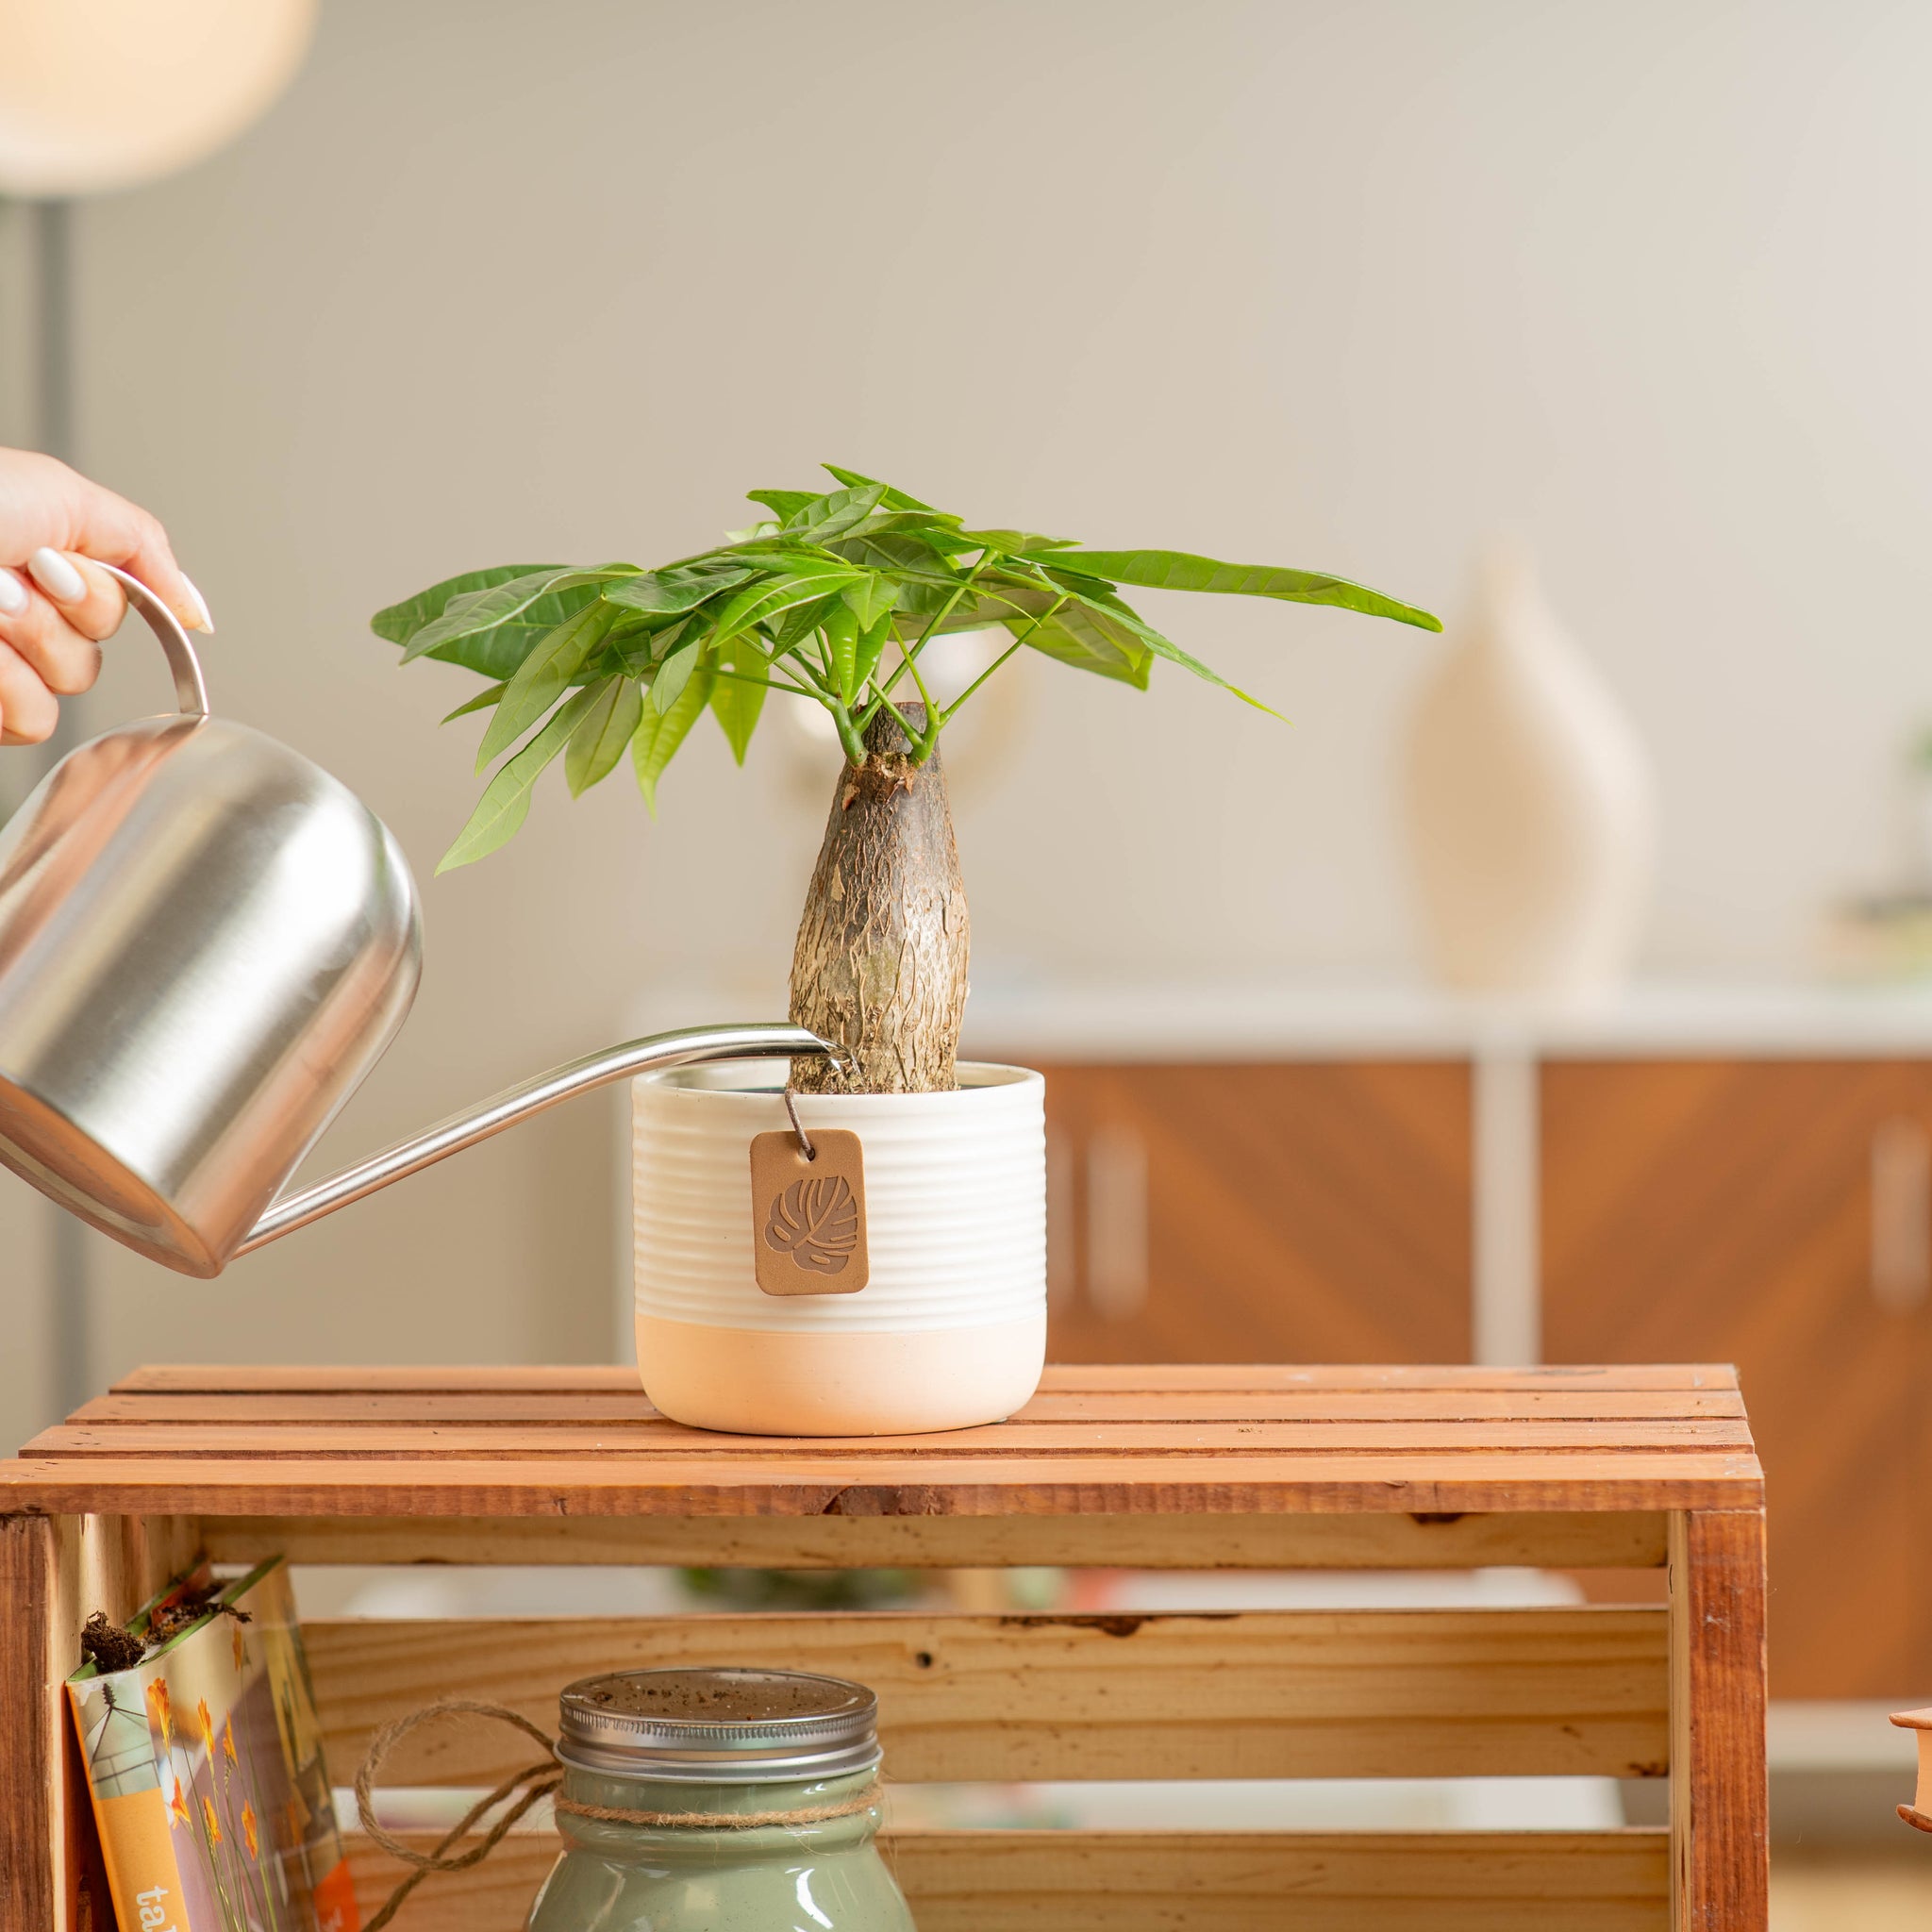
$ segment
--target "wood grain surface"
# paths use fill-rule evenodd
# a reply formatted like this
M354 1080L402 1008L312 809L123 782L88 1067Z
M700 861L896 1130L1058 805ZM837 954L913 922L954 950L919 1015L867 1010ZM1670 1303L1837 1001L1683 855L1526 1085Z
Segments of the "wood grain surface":
M1886 1124L1908 1121L1932 1134L1932 1066L1922 1061L1704 1061L1557 1062L1542 1070L1544 1337L1549 1357L1590 1363L1710 1351L1739 1366L1774 1499L1770 1654L1774 1696L1904 1700L1932 1682L1932 1539L1919 1534L1929 1421L1922 1391L1932 1373L1932 1299L1901 1302L1874 1293L1873 1148Z
M1570 1932L1661 1927L1675 1870L1680 1927L1761 1932L1764 1921L1762 1479L1731 1370L1698 1366L1506 1370L1229 1366L1059 1369L1011 1423L931 1439L804 1441L704 1436L657 1416L623 1370L142 1370L0 1467L0 1607L23 1637L0 1652L0 1899L22 1924L82 1932L91 1891L59 1695L84 1602L122 1603L190 1551L337 1562L1142 1563L1169 1567L1671 1563L1670 1610L1285 1612L1103 1618L892 1615L315 1624L312 1637L324 1718L341 1770L382 1718L441 1690L504 1696L545 1719L559 1682L608 1662L741 1655L851 1671L880 1686L896 1775L1013 1779L1078 1774L1275 1775L1542 1770L1673 1774L1672 1852L1661 1833L1283 1837L1270 1834L908 1833L892 1846L925 1932L1012 1926L1460 1932L1561 1924ZM484 1868L433 1886L400 1923L406 1932L515 1924L553 1851L541 1837L515 1840ZM455 1777L495 1747L457 1740L429 1770Z
M1494 1391L1515 1398L1566 1387L1594 1391L1737 1390L1736 1378L1724 1367L1662 1361L1559 1366L1532 1370L1463 1364L1425 1365L1399 1363L1049 1365L1041 1396L1086 1392L1115 1398L1133 1393L1197 1395L1206 1392L1454 1391ZM137 1367L114 1384L112 1393L226 1393L237 1392L354 1394L375 1391L436 1395L447 1392L563 1394L575 1399L634 1392L639 1383L634 1368L609 1365L518 1365L493 1366L160 1364Z
M663 1419L605 1371L469 1372L447 1377L207 1370L137 1374L0 1467L0 1506L60 1511L111 1508L220 1515L974 1517L1625 1511L1757 1506L1760 1477L1732 1374L1724 1368L1525 1371L1221 1368L1050 1372L1039 1397L1006 1424L924 1438L790 1439L711 1435Z
M934 1831L888 1834L880 1842L924 1932L1662 1932L1669 1924L1669 1839L1658 1829L1593 1832L1340 1834L1049 1831ZM508 1932L521 1918L558 1854L554 1838L534 1834L508 1839L484 1865L427 1881L393 1922L397 1932ZM387 1894L402 1868L357 1836L349 1850L365 1915Z
M1671 1535L1672 1810L1674 1924L1678 1932L1729 1932L1764 1926L1768 1918L1768 1798L1766 1747L1766 1515L1760 1510L1684 1514L1673 1518Z
M67 1761L69 1724L64 1707L63 1678L77 1661L75 1636L79 1624L76 1525L42 1517L0 1517L0 1606L8 1624L0 1645L0 1925L27 1927L42 1922L63 1926L78 1916L76 1899L83 1881L78 1867L82 1820Z
M94 1608L124 1621L193 1557L196 1539L194 1528L171 1519L41 1517L0 1515L0 1927L93 1924L108 1932L114 1919L90 1815L91 1802L63 1682L81 1661L77 1633Z
M208 1516L199 1520L203 1547L216 1560L254 1564L275 1555L315 1564L625 1565L824 1568L1126 1567L1202 1571L1313 1569L1437 1570L1505 1565L1610 1571L1640 1583L1660 1574L1666 1559L1667 1516L1661 1511L1570 1512L1512 1513L992 1516L544 1516L419 1519L408 1516Z
M1469 1355L1471 1223L1470 1092L1467 1064L1450 1061L1367 1061L1290 1065L1058 1064L1045 1071L1048 1132L1064 1182L1050 1211L1050 1355L1056 1361L1450 1361ZM1125 1146L1144 1181L1145 1292L1124 1307L1097 1282L1095 1148Z
M380 1726L437 1697L508 1703L545 1729L555 1728L558 1692L571 1681L604 1670L735 1665L813 1671L864 1682L879 1695L881 1738L894 1782L1135 1779L1156 1763L1165 1778L1226 1778L1515 1775L1663 1776L1668 1767L1668 1620L1661 1609L1531 1607L1138 1615L945 1615L890 1613L512 1620L312 1622L304 1626L330 1760L346 1779ZM529 1759L529 1744L499 1725L450 1721L397 1753L393 1782L489 1786Z

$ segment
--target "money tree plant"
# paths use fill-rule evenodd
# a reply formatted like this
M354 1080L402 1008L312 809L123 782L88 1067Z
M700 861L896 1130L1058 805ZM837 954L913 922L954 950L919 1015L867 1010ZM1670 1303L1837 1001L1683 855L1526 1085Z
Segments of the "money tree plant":
M708 708L741 763L772 691L823 707L845 754L794 947L790 1017L848 1049L851 1071L812 1059L793 1068L801 1091L924 1091L951 1090L967 988L968 918L938 747L944 729L995 672L1022 648L1143 691L1158 658L1268 710L1153 627L1120 596L1123 585L1328 605L1440 630L1436 617L1348 580L1305 570L1229 564L1173 550L1101 550L1016 529L974 527L882 482L827 464L837 489L750 491L768 517L714 548L658 566L508 565L457 575L376 614L372 627L405 655L457 662L490 683L445 720L488 711L476 770L502 760L438 871L475 861L505 843L525 821L536 779L560 755L574 795L602 782L627 755L651 811L661 774ZM929 691L920 660L937 635L1004 628L1011 641L971 686L942 704Z

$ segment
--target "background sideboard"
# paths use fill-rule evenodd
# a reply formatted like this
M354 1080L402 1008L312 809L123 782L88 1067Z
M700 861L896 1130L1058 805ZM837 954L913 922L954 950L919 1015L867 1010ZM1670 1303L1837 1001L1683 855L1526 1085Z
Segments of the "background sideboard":
M1932 1004L1916 996L1652 996L1587 1020L1414 1002L1230 993L1221 1002L1110 998L982 1006L975 1026L979 1051L1041 1066L1049 1074L1051 1354L1060 1360L1729 1360L1739 1365L1772 1490L1772 1693L1780 1698L1890 1698L1932 1689L1932 1576L1927 1575L1932 1510L1922 1482L1932 1335Z

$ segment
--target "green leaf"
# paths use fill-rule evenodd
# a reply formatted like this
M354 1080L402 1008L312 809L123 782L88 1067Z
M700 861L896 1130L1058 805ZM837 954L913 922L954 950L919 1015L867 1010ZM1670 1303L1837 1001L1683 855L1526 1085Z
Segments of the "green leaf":
M874 573L844 590L841 597L854 614L859 629L869 630L892 608L898 598L898 587L887 578Z
M733 552L735 559L758 571L789 576L825 575L841 579L850 578L857 568L851 560L823 548L788 539L745 546Z
M883 501L894 509L932 511L932 507L890 485L879 485L885 491ZM821 466L837 480L849 488L863 489L874 487L877 480L826 462Z
M854 655L852 698L847 702L855 701L876 671L885 644L892 630L892 612L889 607L871 627L859 632Z
M1161 550L1101 551L1057 550L1046 562L1116 583L1176 591L1257 596L1307 604L1336 606L1440 632L1441 622L1427 611L1399 602L1372 589L1331 575L1284 568L1228 564L1186 553Z
M649 687L650 706L661 714L671 709L698 664L703 646L703 640L694 640L678 648L663 660Z
M437 661L451 662L498 682L509 679L530 653L557 626L598 599L595 585L546 594L517 619L488 631L439 647L426 655Z
M1074 544L1078 540L1060 539L1014 529L996 528L985 530L961 530L959 534L975 544L999 554L1019 556L1062 549Z
M835 556L860 567L891 575L908 588L920 585L952 585L958 581L958 575L945 560L945 554L922 536L901 530L878 534L858 529L827 546Z
M892 605L861 595L856 607L854 596L866 589L862 584L845 591L839 607L824 620L824 630L828 644L833 684L842 704L854 705L876 669L886 642L891 632ZM869 623L863 621L876 603L877 608Z
M615 619L615 612L601 600L592 602L549 633L530 653L510 680L479 748L476 768L481 771L550 709L595 655Z
M771 653L774 658L791 653L814 631L820 628L841 603L837 592L824 597L794 607L776 626L772 636Z
M446 714L440 722L445 724L461 717L488 708L498 702L508 688L506 683L499 682L492 685L477 695Z
M458 575L375 614L370 625L376 635L397 644L407 644L417 633L439 617L456 598L486 591L538 572L564 567L521 565L497 567Z
M657 781L709 700L715 676L708 666L702 666L687 680L675 704L665 713L646 705L631 744L632 758L640 790L654 818Z
M1122 602L1108 595L1075 592L1076 603L1066 608L1070 610L1082 609L1091 621L1108 621L1125 625L1157 656L1182 666L1199 677L1224 689L1253 707L1277 718L1281 715L1269 706L1226 680L1145 623L1139 615Z
M866 521L879 507L888 493L888 485L873 484L860 488L841 490L809 501L786 519L782 533L804 541L824 542L836 538Z
M621 617L605 641L605 651L596 667L602 673L620 670L632 676L647 675L653 665L660 662L680 643L705 628L704 613L698 609L668 623L654 621L644 624L631 617Z
M547 722L541 732L502 767L490 783L466 825L436 867L437 874L474 862L499 848L520 828L527 814L531 788L545 768L563 748L593 702L593 692L588 689L573 694Z
M566 776L573 795L576 797L609 775L636 730L641 714L642 699L639 685L629 677L612 676L589 689L593 701L567 742L565 760Z
M791 517L806 505L816 500L813 491L771 489L747 491L747 500L760 504L772 509L780 521Z
M823 624L831 683L841 703L851 705L858 688L856 675L858 620L849 604L841 599L827 613Z
M732 749L736 763L742 765L769 690L769 662L754 633L742 632L724 645L715 664L716 679L708 703Z
M726 558L714 563L693 564L655 572L642 573L604 591L607 602L654 613L676 613L690 610L712 595L747 582L756 573Z
M404 662L493 629L523 615L546 593L610 581L618 573L611 570L551 569L540 570L453 599L440 616L412 635L405 652Z
M906 591L892 615L894 634L908 641L931 626L936 634L990 627L1018 614L1040 615L1065 594L1060 587L1042 576L993 570L981 572L970 582L962 576L948 577L944 588L921 586Z
M1075 669L1146 690L1154 653L1126 625L1070 603L1056 613L1034 618L1015 614L1003 620L1013 636L1036 650Z
M740 631L768 622L802 603L814 601L859 576L856 568L841 572L821 571L760 579L737 591L719 611L713 634L721 644Z

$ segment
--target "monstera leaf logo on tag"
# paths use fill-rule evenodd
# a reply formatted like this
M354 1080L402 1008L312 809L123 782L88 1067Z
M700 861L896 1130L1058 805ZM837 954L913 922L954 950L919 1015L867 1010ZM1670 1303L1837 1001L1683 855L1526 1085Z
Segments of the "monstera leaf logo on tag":
M754 1272L758 1288L768 1295L845 1295L864 1290L869 1280L868 1232L863 1158L858 1135L849 1130L821 1128L808 1142L790 1131L756 1135L749 1145Z
M843 1273L858 1244L859 1223L858 1204L849 1182L840 1175L795 1181L773 1201L763 1238L774 1250L791 1254L796 1265L816 1274L834 1274Z

